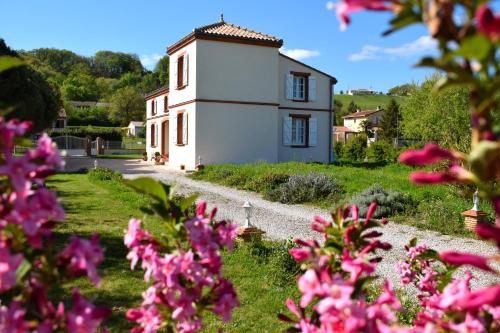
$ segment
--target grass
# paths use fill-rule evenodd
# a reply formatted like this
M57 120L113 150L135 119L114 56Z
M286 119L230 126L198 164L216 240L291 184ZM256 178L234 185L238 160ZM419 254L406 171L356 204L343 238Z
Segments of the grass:
M472 237L473 233L466 230L463 225L463 220L460 213L471 208L472 204L471 196L461 196L459 190L455 187L445 185L429 186L418 186L408 181L409 175L413 169L409 167L397 164L370 168L363 167L326 165L314 163L288 162L275 164L261 163L241 165L210 165L190 177L240 189L263 193L265 186L255 188L255 184L259 184L259 178L273 173L298 174L306 174L310 172L323 173L328 175L337 180L344 190L343 196L336 202L330 202L326 200L319 200L307 203L324 208L333 208L341 204L350 202L352 198L377 182L386 190L397 191L410 196L416 204L414 208L399 216L395 216L391 220L400 223L408 224L422 229L433 230L445 234ZM493 220L493 213L489 205L483 201L480 208L488 213Z
M124 314L128 308L138 306L141 301L141 293L148 287L143 280L141 270L130 271L129 263L126 259L127 251L123 243L124 232L131 217L142 218L147 228L157 235L162 229L162 222L156 218L144 217L139 208L148 204L148 200L141 195L131 191L119 181L104 181L92 179L83 174L62 174L51 177L47 183L50 188L56 190L67 213L67 219L56 228L58 242L60 247L72 233L86 238L95 232L101 234L101 244L106 250L106 261L101 265L102 287L97 289L83 277L63 287L67 292L77 285L86 296L94 300L96 304L106 305L114 310L112 317L107 323L111 332L127 332L131 327L125 319ZM234 253L224 253L224 276L230 279L234 282L242 307L234 311L233 321L223 324L213 316L207 316L205 332L215 332L222 326L225 332L281 332L288 327L277 319L279 311L285 311L284 301L288 296L298 297L294 277L289 277L284 284L274 284L270 274L275 271L275 264L264 259L262 255L255 252L253 246L238 246Z
M356 104L363 110L368 109L374 109L378 106L385 108L390 101L393 97L399 104L405 103L406 97L400 96L375 95L358 95L352 96L344 94L342 95L336 94L334 98L342 103L344 108L348 108L347 107L352 100Z

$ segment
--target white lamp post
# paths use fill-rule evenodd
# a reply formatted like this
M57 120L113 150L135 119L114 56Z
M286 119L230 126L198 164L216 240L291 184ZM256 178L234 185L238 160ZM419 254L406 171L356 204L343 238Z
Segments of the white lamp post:
M96 160L94 160L94 169L97 169L98 165L98 161Z
M251 204L248 200L246 200L243 205L242 208L244 208L245 214L245 228L247 228L251 227L251 225L250 220L253 206Z
M479 206L478 208L479 200L479 194L478 190L476 190L473 195L473 206L472 210L475 211L479 211Z

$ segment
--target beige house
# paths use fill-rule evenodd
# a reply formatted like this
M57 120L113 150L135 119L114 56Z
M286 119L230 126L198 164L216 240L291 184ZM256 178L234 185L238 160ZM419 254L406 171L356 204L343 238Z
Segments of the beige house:
M244 163L261 161L282 162L290 160L328 162L332 159L332 146L330 130L333 123L332 106L333 85L337 82L334 77L280 53L279 48L284 44L281 39L234 25L226 22L221 18L220 22L198 28L168 48L171 72L169 86L146 95L147 111L147 152L149 157L160 151L170 166L194 169L199 161L203 164L226 163Z
M128 136L138 136L144 129L145 124L141 121L130 121L128 126L127 127L127 132Z
M365 126L367 127L369 140L371 142L376 141L379 128L380 121L384 113L384 109L378 107L373 110L357 110L357 112L349 114L343 117L344 126L334 126L333 129L334 141L341 141L345 142L356 135L365 132Z

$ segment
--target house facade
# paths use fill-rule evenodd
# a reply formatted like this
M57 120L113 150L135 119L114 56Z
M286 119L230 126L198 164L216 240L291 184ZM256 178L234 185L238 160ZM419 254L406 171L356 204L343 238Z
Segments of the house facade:
M147 111L147 147L148 157L158 151L167 159L170 166L194 169L197 164L266 162L307 161L330 162L332 147L330 131L333 121L332 108L333 86L337 82L334 77L279 53L283 41L275 37L230 24L221 19L218 23L198 28L168 48L171 71L169 86L146 95Z
M141 121L130 121L128 126L127 127L128 136L138 136L144 129L145 124Z
M365 128L368 133L368 138L369 142L376 141L378 137L379 125L382 117L385 111L380 107L375 108L377 109L360 111L359 111L349 114L343 117L343 126L334 126L333 128L334 140L346 142L357 134L365 133Z

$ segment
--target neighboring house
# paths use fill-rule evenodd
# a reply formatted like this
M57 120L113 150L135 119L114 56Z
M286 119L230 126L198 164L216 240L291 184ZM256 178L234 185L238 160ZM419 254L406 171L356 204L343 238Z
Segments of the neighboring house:
M350 95L370 95L375 94L375 91L371 89L367 89L362 88L358 89L352 89L347 91L347 94Z
M61 131L67 126L67 116L66 112L64 108L62 108L58 111L58 115L57 117L52 123L52 129L58 131L58 130Z
M130 121L129 125L127 126L128 130L128 136L138 136L141 131L144 130L145 127L144 122L138 121Z
M157 151L169 159L168 164L175 167L183 166L187 169L194 169L199 161L203 164L226 163L243 163L263 161L272 162L282 162L290 160L328 162L332 160L332 137L330 131L333 123L332 106L333 85L337 82L334 77L280 53L279 48L283 45L283 41L275 37L227 23L221 18L220 22L198 28L168 48L171 72L169 86L146 94L147 112L147 152L150 157Z
M76 108L83 108L98 107L109 108L111 105L111 103L104 102L86 101L68 101L68 104Z
M365 132L365 125L368 131L369 142L376 141L378 137L377 133L379 130L380 121L384 113L384 109L378 107L373 110L357 110L357 112L349 114L343 117L344 125L342 126L333 126L334 140L337 141L343 141L345 142L357 134Z

